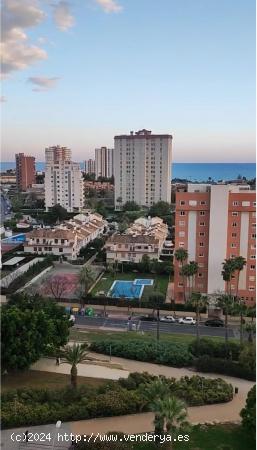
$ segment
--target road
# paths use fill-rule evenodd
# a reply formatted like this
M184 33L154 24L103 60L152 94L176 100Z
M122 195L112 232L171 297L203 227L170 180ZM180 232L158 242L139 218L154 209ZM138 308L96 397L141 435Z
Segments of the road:
M128 322L127 318L104 318L100 317L98 318L81 316L77 315L75 322L75 326L80 327L81 326L86 327L90 327L102 329L108 329L108 328L121 330L126 330L128 327ZM184 334L195 335L196 333L195 326L193 325L176 324L160 322L160 333L177 334ZM200 324L200 336L209 336L224 337L225 332L224 328L208 327ZM133 322L136 326L137 331L146 332L156 332L157 323L149 321L143 321L134 319ZM228 331L229 333L229 337L238 337L237 329L230 327Z
M10 218L10 210L11 206L9 201L1 192L1 223L2 223L6 220Z

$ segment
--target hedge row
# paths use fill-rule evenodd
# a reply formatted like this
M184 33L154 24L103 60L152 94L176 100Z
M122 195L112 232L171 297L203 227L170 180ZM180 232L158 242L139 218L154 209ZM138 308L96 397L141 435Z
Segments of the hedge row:
M114 356L118 356L136 360L161 364L177 367L184 367L192 365L193 359L191 354L188 350L187 344L181 343L170 343L164 342L160 343L152 342L144 342L135 339L130 341L124 342L114 338L102 340L91 343L91 350L100 353L109 354L111 349L111 354Z
M250 370L242 365L235 361L218 358L213 358L209 356L205 355L198 358L195 362L195 366L197 370L204 372L209 372L221 374L246 379L251 381L255 381L256 377L255 371Z
M131 374L127 379L121 379L117 382L108 382L98 388L93 388L86 385L80 386L75 390L69 387L58 390L36 389L22 389L7 392L2 394L2 424L4 428L35 425L56 422L57 420L66 421L131 414L141 411L144 401L141 386L157 378L146 373L140 374ZM197 405L210 404L230 401L233 396L232 386L220 379L207 379L203 377L195 376L185 377L180 380L162 378L167 385L170 393L184 399L190 405ZM147 411L146 405L143 410Z
M197 340L192 341L189 345L189 350L194 356L203 355L207 355L216 358L220 358L231 359L235 361L238 361L241 349L240 343L229 341L228 343L216 341L212 339L205 338L201 338L198 344Z

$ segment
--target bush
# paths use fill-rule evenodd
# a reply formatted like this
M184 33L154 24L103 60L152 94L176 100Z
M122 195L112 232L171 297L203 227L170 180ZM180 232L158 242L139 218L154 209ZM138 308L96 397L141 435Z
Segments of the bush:
M192 356L188 349L186 344L180 343L169 343L143 342L140 340L135 339L127 342L123 342L114 338L113 339L103 340L91 343L91 350L100 353L109 354L111 345L112 355L142 361L163 364L178 367L190 366L192 363Z
M212 339L205 338L201 338L198 346L197 340L193 340L189 345L189 351L195 356L202 355L200 356L207 355L216 358L226 358L231 359L238 362L240 350L240 344L235 342L228 342L227 344L224 342L219 342Z
M245 379L255 381L255 371L249 370L249 368L243 366L238 362L233 361L225 359L217 358L213 358L205 355L195 360L195 365L196 369L203 372L210 372L228 375Z
M256 385L254 385L248 393L245 408L244 407L240 413L240 414L242 418L242 425L245 429L255 439L256 425Z
M251 344L249 344L244 346L244 347L240 353L239 358L239 364L247 370L252 373L255 373L256 367L256 349L255 345Z

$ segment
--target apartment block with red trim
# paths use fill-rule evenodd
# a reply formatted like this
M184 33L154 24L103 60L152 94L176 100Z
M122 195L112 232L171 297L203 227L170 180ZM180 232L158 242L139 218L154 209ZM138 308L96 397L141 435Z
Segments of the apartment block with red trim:
M27 156L22 153L20 153L15 155L16 163L16 182L18 191L26 191L27 188L33 186L31 185L35 183L36 176L35 167L35 157L31 156Z
M239 275L239 290L238 295L249 304L254 304L256 292L255 284L256 280L256 192L251 190L249 186L225 185L188 184L187 192L176 192L175 233L175 249L183 248L188 251L188 261L197 261L199 269L195 279L194 289L205 294L213 294L220 291L225 291L226 287L221 274L223 259L242 256L247 260L246 265ZM174 296L176 303L184 302L184 294L183 279L181 275L181 264L174 258ZM238 274L234 274L231 285L232 293L236 293L237 281Z

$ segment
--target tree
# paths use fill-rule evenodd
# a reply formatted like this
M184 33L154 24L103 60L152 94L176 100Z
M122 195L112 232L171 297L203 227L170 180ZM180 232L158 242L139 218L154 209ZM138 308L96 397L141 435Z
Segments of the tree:
M140 206L134 201L127 201L123 206L123 211L138 211L140 210Z
M250 390L248 393L245 407L241 410L240 415L242 418L242 425L245 430L255 439L257 437L255 436L256 430L256 385L254 385Z
M170 436L169 447L172 450L173 448L174 435L176 435L179 431L184 429L189 426L187 419L187 413L186 404L181 400L174 396L167 396L169 397L158 398L154 405L154 411L160 418L163 422L166 429L167 434Z
M188 251L184 249L181 248L176 250L175 251L174 255L176 260L180 263L181 263L182 267L181 273L183 278L183 282L184 298L184 302L186 302L186 292L185 277L183 274L183 269L185 262L188 258Z
M233 304L234 303L232 298L231 295L227 294L222 294L218 299L218 306L221 307L225 316L225 342L227 345L228 341L228 315L232 308Z
M139 392L143 400L142 405L142 409L147 405L151 411L155 414L154 420L155 434L162 434L164 426L164 419L161 415L156 406L156 403L160 400L168 396L169 394L169 388L167 384L163 379L159 377L152 381L148 383L142 384L139 387Z
M67 343L69 335L69 329L72 325L70 320L63 307L58 305L51 299L44 299L38 295L31 296L23 293L11 297L8 304L2 306L2 350L1 354L3 371L24 370L28 368L50 349L58 349Z
M201 308L205 307L208 303L208 297L203 295L199 292L193 292L191 296L191 298L190 302L193 307L194 305L194 307L196 311L196 329L197 343L197 347L199 347L200 339L200 330L199 326L200 318L200 312Z
M251 322L252 323L247 323L245 326L245 330L248 334L248 341L249 343L253 343L253 335L255 334L256 330L256 328L255 323Z
M244 319L244 315L245 315L247 311L247 307L244 302L240 299L238 299L237 303L234 305L233 312L238 315L240 316L240 343L241 347L243 343L243 337Z
M67 210L60 205L61 204L57 204L53 206L50 211L50 214L52 218L55 222L58 220L61 222L62 221L68 219L68 215Z
M69 283L66 278L65 276L55 276L48 280L46 288L46 294L51 295L57 300L60 300L67 290Z
M157 311L157 341L159 341L160 333L159 334L160 322L160 316L159 318L160 309L161 305L165 302L165 296L160 292L156 292L149 296L149 304L150 302L153 306L153 314L156 309Z
M81 269L79 276L79 282L84 293L85 298L94 280L94 275L92 271L89 267L85 266Z
M116 200L117 203L119 207L120 210L122 202L122 198L120 195Z
M197 274L198 270L198 263L194 261L190 261L189 264L187 264L183 266L181 272L184 277L189 279L189 291L188 296L190 300L194 285L195 275Z
M152 217L158 217L163 218L163 216L167 216L170 215L171 211L171 205L167 202L163 201L159 201L159 202L153 204L150 209L149 211L149 215Z
M68 345L60 352L61 360L61 361L70 365L71 365L71 369L70 373L71 377L71 385L75 390L77 386L77 366L78 364L90 359L88 356L88 344L78 344L74 343L73 346Z
M143 273L150 273L151 265L151 261L148 255L146 254L145 253L142 257L141 261L138 264L139 271Z
M236 271L235 260L234 258L229 258L231 259L225 259L223 263L222 264L223 268L221 273L222 273L223 280L225 281L226 285L226 291L227 295L232 296L232 291L231 282L235 272Z
M234 258L234 271L238 272L237 273L236 291L235 296L238 297L239 283L240 276L240 272L244 269L244 267L246 264L246 260L245 258L241 256L238 256Z

